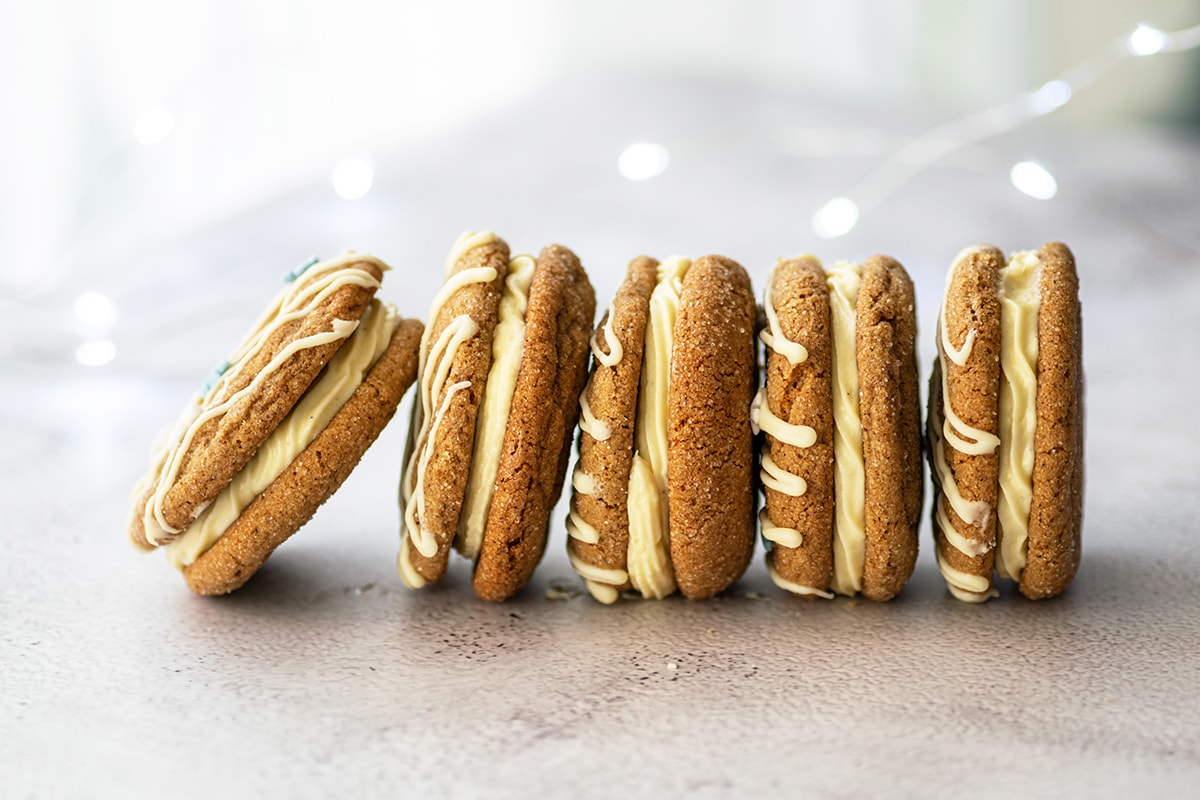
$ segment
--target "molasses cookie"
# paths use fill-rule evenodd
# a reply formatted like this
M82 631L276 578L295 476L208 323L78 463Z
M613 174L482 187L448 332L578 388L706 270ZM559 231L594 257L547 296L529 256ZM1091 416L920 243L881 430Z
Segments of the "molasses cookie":
M754 456L749 415L756 379L754 302L749 279L741 265L720 256L707 256L694 261L676 256L660 264L647 256L634 259L610 309L592 339L593 371L580 402L580 460L572 480L573 492L567 525L569 558L594 597L605 603L613 603L625 588L649 598L662 598L678 590L687 597L702 598L717 594L739 578L748 564L754 544Z
M825 268L810 255L778 263L763 294L767 327L759 334L766 348L766 379L753 404L752 423L761 434L761 476L766 503L759 515L770 577L779 587L800 595L832 597L832 592L888 601L899 592L914 570L923 482L920 455L920 416L915 345L915 301L912 283L900 263L884 256L873 256L861 265L842 261Z
M448 257L446 283L433 302L421 346L418 399L414 409L401 483L403 522L398 569L405 586L416 589L443 577L452 546L475 563L473 583L478 597L504 601L527 583L544 551L550 511L562 491L571 436L578 416L578 397L586 378L586 354L595 305L593 289L576 255L558 244L545 247L536 260L529 256L510 257L507 243L490 233L463 234Z
M931 468L935 489L933 517L937 562L952 595L966 602L982 602L996 595L993 572L1017 582L1020 593L1032 599L1052 597L1065 590L1076 572L1080 558L1083 476L1083 390L1081 314L1074 257L1065 245L1051 242L1037 251L1016 252L1008 258L989 244L968 248L958 255L949 273L937 331L938 358L931 378L928 423Z

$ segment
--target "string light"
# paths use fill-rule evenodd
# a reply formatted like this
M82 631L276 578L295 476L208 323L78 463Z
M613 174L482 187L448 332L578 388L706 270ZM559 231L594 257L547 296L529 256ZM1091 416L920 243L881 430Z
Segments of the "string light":
M1014 187L1023 193L1034 198L1044 200L1052 199L1057 193L1057 182L1053 175L1040 164L1030 161L1020 161L1010 169L1010 179Z
M76 318L85 325L92 328L101 329L109 328L116 320L118 313L116 304L107 296L98 292L87 292L76 298L73 308Z
M665 171L669 163L669 153L663 145L651 142L636 142L627 147L619 156L617 165L619 173L629 181L641 181L658 175Z
M920 173L950 154L967 146L1012 130L1031 120L1053 112L1070 102L1076 93L1104 75L1123 59L1200 48L1200 25L1169 33L1146 25L1139 25L1130 35L1120 37L1091 57L1033 91L1025 93L1009 101L936 126L894 150L885 160L846 195L830 199L813 214L812 223L813 231L822 238L835 238L851 231L865 212L880 204ZM1016 188L1031 197L1050 200L1057 192L1057 182L1049 171L1035 162L1023 161L1011 167L1010 179Z

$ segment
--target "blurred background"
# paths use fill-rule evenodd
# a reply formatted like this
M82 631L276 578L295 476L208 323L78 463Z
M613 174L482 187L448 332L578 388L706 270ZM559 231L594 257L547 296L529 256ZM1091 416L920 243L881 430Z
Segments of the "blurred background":
M449 244L463 228L495 228L520 252L559 240L579 251L605 304L631 255L722 251L742 261L759 280L777 257L810 250L828 261L886 251L904 262L917 279L923 322L934 311L939 277L958 248L983 239L1010 251L1069 236L1090 268L1145 256L1147 239L1170 263L1194 263L1200 76L1200 4L1194 0L891 0L718 0L567 3L548 0L421 2L239 0L235 2L0 0L0 360L27 369L100 367L124 377L194 381L231 346L291 265L348 248L373 252L398 268L383 290L409 315L423 316Z

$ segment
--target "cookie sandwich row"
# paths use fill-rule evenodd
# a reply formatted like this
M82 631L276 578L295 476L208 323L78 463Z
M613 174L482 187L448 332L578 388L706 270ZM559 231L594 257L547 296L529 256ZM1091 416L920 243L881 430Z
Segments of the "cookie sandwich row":
M197 594L223 594L238 588L336 490L386 424L409 386L417 385L400 479L401 537L397 566L403 584L417 589L443 577L453 549L473 563L473 588L482 599L504 600L526 585L546 549L552 509L562 493L573 439L579 440L566 525L568 557L595 599L715 596L743 575L761 535L771 580L788 591L808 596L856 595L884 601L898 593L914 569L923 484L914 291L903 266L885 256L825 266L811 256L779 261L757 306L746 269L726 257L635 259L596 329L594 292L578 257L560 244L515 257L501 238L485 232L464 234L453 246L424 327L374 297L388 268L379 259L352 253L303 265L157 448L149 474L136 485L128 535L140 549L163 548ZM1014 579L1027 597L1050 597L1066 588L1078 564L1082 469L1080 326L1074 261L1064 245L1009 257L986 245L964 251L952 267L938 325L939 350L927 418L937 560L953 596L974 602L994 595L994 574Z

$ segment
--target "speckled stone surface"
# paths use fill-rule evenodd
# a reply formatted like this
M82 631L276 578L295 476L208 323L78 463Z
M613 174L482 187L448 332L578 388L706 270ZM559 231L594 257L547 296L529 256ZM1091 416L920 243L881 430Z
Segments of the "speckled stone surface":
M722 164L689 160L701 141L672 148L672 170L646 184L622 184L610 165L629 134L616 122L677 104L679 120L703 103L720 119L756 119L756 131L803 122L744 92L644 86L637 101L601 87L567 114L574 138L553 122L522 139L467 137L386 163L374 193L349 212L317 186L187 241L153 247L109 274L139 288L116 300L180 295L171 307L130 311L113 335L122 355L106 369L77 368L31 346L5 317L0 329L16 346L4 356L0 416L0 784L4 797L498 796L503 797L925 797L1190 796L1200 784L1200 428L1193 401L1200 389L1200 246L1195 189L1180 176L1200 174L1198 141L1143 131L1079 137L1042 129L988 144L1001 165L1036 151L1060 179L1060 197L1046 204L1018 195L996 174L941 168L928 172L839 241L817 241L805 226L811 210L865 168L853 158L812 162L800 197L791 196L804 164L725 133ZM1065 597L1035 604L1012 591L981 607L950 599L935 569L927 520L914 578L895 602L806 602L773 588L758 553L746 577L716 601L626 602L607 609L590 599L566 561L560 503L547 557L527 589L503 606L475 600L466 564L456 560L443 584L415 594L403 589L394 571L399 515L395 499L408 401L341 491L239 593L223 599L194 598L160 558L137 554L122 541L128 490L146 464L148 444L253 316L278 275L307 255L351 244L397 265L382 294L419 317L436 287L443 253L460 229L489 225L526 250L560 240L580 254L602 298L610 297L629 258L639 252L724 252L748 266L758 291L774 257L813 249L824 261L886 252L902 260L917 285L922 373L930 364L934 316L945 270L959 247L986 239L1009 251L1062 238L1081 264L1087 380L1088 466L1082 567ZM570 139L578 158L521 159L524 183L499 166L478 173L466 200L436 180L466 146L495 166L495 153L540 154L557 138ZM237 295L216 313L216 280L236 280ZM658 130L670 146L685 128L673 115ZM544 192L556 185L560 201L547 211Z

